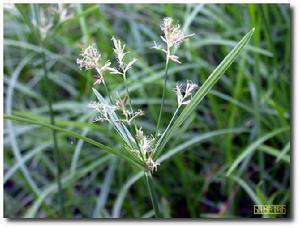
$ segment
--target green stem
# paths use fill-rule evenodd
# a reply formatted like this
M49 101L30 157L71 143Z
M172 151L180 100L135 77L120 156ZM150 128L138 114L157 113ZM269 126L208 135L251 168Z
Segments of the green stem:
M133 135L135 142L136 143L141 157L144 163L146 163L146 159L143 155L142 151L136 136L137 127L136 126L135 120L133 120L134 128L134 135ZM132 103L131 100L128 87L128 83L127 82L125 73L124 72L123 77L124 82L126 89L126 91L128 98L131 111L133 113Z
M163 140L164 136L171 126L174 121L177 114L181 106L178 106L171 119L166 129L165 129L158 142L156 145L157 145L156 147L158 147L158 146L162 140ZM156 150L156 148L155 148L154 153L155 155ZM154 159L158 156L158 154L156 155L155 156Z
M113 104L112 97L111 99L110 91L108 87L109 86L107 86L105 81L103 81L103 86L104 84L105 89L110 101L111 105Z
M57 175L58 195L58 199L60 207L60 212L62 217L64 217L65 212L64 211L64 198L62 189L62 185L61 176L62 172L60 164L60 155L59 153L57 139L56 130L52 130L53 146L54 146L53 157L56 167L57 171ZM47 97L48 105L50 116L50 123L55 126L55 118L52 105L52 98L53 100L52 93L52 86L53 86L49 79L48 75L48 71L46 65L46 56L44 51L42 54L42 60L44 75L44 81L43 79L44 85L45 90L46 89L47 93ZM42 43L41 41L41 46L43 47Z
M132 113L133 111L132 104L129 92L128 85L126 78L126 76L127 75L123 74L123 80L125 85L126 91L128 98L131 111Z
M165 100L166 87L167 83L168 75L169 56L169 50L168 48L167 54L165 68L165 78L164 83L163 92L161 100L161 105L158 119L157 124L155 138L156 139L158 135L160 124L162 114Z
M145 172L145 175L144 173L147 182L147 186L150 196L152 203L153 208L155 213L156 218L162 218L162 217L159 210L158 202L156 194L154 190L153 181L153 180L152 176L150 172Z

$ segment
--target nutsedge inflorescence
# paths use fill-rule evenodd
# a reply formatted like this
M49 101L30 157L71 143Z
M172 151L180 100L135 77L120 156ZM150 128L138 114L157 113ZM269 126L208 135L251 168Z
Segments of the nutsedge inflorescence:
M150 172L156 171L159 164L152 159L155 152L156 143L159 143L158 137L162 137L166 133L146 136L142 128L137 126L136 119L144 115L144 111L140 109L136 111L133 109L127 83L127 73L138 60L134 58L126 62L128 52L126 52L126 45L122 43L119 39L112 37L113 49L116 61L115 67L110 60L104 60L98 50L95 44L90 45L82 51L77 61L80 68L87 70L94 69L97 74L94 85L101 84L105 86L110 103L103 98L98 102L93 102L88 105L100 115L94 121L108 122L113 125L116 130L124 140L126 144L126 148L137 160L143 164L145 171ZM180 64L179 57L173 54L173 47L178 47L186 39L194 35L184 35L179 25L175 25L172 18L168 17L163 19L161 26L162 34L161 39L165 44L165 48L155 42L154 48L166 54L166 61L172 61ZM126 95L123 97L118 97L113 100L105 82L105 72L115 75L122 76L126 90ZM188 80L186 84L177 83L175 90L176 91L178 106L170 123L171 123L177 112L180 107L189 103L192 96L193 90L197 88L196 84Z

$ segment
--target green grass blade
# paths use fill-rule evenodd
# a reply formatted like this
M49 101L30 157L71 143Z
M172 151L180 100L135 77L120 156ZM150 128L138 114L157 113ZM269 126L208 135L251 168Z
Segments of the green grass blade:
M96 169L98 169L102 170L104 166L100 166L105 163L111 159L111 155L106 155L92 162L86 166L77 171L76 176L71 175L73 174L65 175L62 179L62 183L63 187L66 187L70 182L75 181L86 175L90 172ZM32 203L32 204L28 209L24 216L24 218L36 218L36 215L41 205L46 199L50 194L55 194L58 190L57 182L53 181L44 188L43 192L39 195L38 199L33 202Z
M290 142L288 142L280 153L277 159L276 158L276 162L279 162L281 160L286 160L285 158L287 157L288 159L288 161L287 159L288 163L290 163L290 155L287 155L287 154L290 150Z
M269 139L276 135L289 130L289 127L282 127L284 128L277 129L261 137L254 142L245 149L235 160L230 167L226 174L226 175L230 175L244 159L251 155L256 148L264 142Z
M112 181L114 178L115 169L117 164L117 161L115 157L113 158L112 158L107 172L106 173L105 177L102 184L101 185L101 191L96 202L95 209L94 207L93 214L92 218L101 218L102 216L102 211L106 204L110 190Z
M159 207L158 199L156 193L154 189L153 178L150 172L146 173L145 172L145 177L147 184L147 186L151 200L155 214L155 217L158 218L162 218Z
M133 164L139 167L139 168L143 168L142 164L141 164L134 160L129 157L122 151L115 150L92 139L87 137L82 136L72 131L62 128L50 124L44 123L43 123L33 120L19 117L10 115L6 115L5 114L4 119L17 121L24 122L31 124L38 125L51 129L59 131L65 133L70 136L83 140L86 142L91 144L106 151L106 152L111 153L118 156L123 158Z
M33 179L29 170L23 160L24 160L22 153L16 138L15 129L12 122L7 120L6 124L7 130L8 128L8 133L9 139L15 159L20 166L20 168L33 193L37 196L40 194L40 189L39 189L37 184L34 179ZM12 113L12 109L14 100L14 92L15 84L20 76L23 69L32 59L33 55L29 55L29 56L23 59L18 65L12 74L11 79L6 92L5 105L6 112L9 116Z
M202 134L196 137L193 137L192 139L185 142L179 145L165 153L157 159L157 162L161 163L169 159L175 155L181 152L183 152L189 147L197 143L208 140L214 137L227 134L233 134L242 133L246 131L246 130L241 128L237 128L235 129L222 129L214 131L209 132L204 134Z
M24 155L22 160L19 160L4 173L3 182L4 184L20 169L22 165L26 163L26 162L37 154L42 152L47 148L51 146L51 142L46 142L39 145L33 149L27 152L26 155Z
M287 163L285 164L290 164L290 156L288 155L281 156L282 152L283 151L287 148L286 147L281 151L270 146L266 145L261 145L258 147L258 151L259 150L269 155L270 155L277 159L276 160L275 162L278 163L280 161Z
M181 125L189 116L191 112L195 110L197 106L221 77L224 73L237 57L244 48L249 41L253 34L255 30L254 28L249 31L235 47L224 59L212 73L204 83L199 89L193 97L191 101L184 109L170 129L166 133L164 137L160 140L156 148L155 153L155 159L160 153L165 145L175 133Z
M244 180L236 176L229 176L227 177L233 180L239 184L245 191L248 195L253 201L254 203L258 205L262 205L262 203L260 199L251 188Z
M131 186L136 182L142 177L143 177L144 172L140 172L131 177L129 179L125 184L120 190L118 194L118 196L114 204L113 210L112 213L112 217L115 218L119 218L121 213L121 208L124 201L127 193Z

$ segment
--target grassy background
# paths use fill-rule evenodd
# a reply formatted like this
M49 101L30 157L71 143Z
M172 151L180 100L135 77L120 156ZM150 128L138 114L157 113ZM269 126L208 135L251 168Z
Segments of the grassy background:
M166 127L177 105L173 89L177 81L192 80L200 85L232 48L252 27L256 28L254 36L244 51L199 106L197 110L165 148L166 157L155 174L155 187L164 217L221 218L236 218L261 217L253 214L253 204L287 204L287 214L267 217L291 217L290 166L290 130L277 133L279 129L290 125L290 64L291 60L290 33L290 5L257 4L253 5L217 4L201 5L188 4L138 5L85 4L69 6L74 15L50 33L45 47L40 47L26 21L15 7L7 6L4 10L4 102L5 113L27 116L45 122L49 122L47 95L42 84L43 72L41 53L46 49L47 67L53 86L49 84L54 96L53 104L57 125L89 137L115 148L120 148L119 138L108 124L92 123L94 113L86 107L91 100L96 100L91 89L93 81L91 72L79 70L75 60L83 47L94 41L105 59L113 59L111 36L116 36L126 43L131 55L139 60L136 65L129 73L129 84L135 107L143 109L147 114L139 121L147 134L154 133L159 110L163 83L164 58L160 53L149 48L154 40L159 42L161 33L159 25L163 17L170 16L180 23L186 33L196 33L194 37L181 46L177 53L181 57L182 65L171 64L166 104L161 126ZM52 132L48 129L38 126L5 121L4 132L4 187L5 217L74 218L122 217L127 218L154 217L145 182L137 170L125 161L110 155L88 144L62 133L58 133L59 161L62 171L64 211L59 208L55 163L53 156ZM122 94L124 88L121 77L107 75L106 80L114 94ZM32 19L40 7L47 9L50 5L21 5L27 19ZM243 152L239 165L230 176L224 175ZM97 86L98 92L105 93L103 87Z

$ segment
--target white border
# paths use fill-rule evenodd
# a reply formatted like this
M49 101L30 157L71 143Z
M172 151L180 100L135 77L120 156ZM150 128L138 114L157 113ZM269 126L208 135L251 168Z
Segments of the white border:
M61 1L57 0L51 1L16 1L2 0L0 3L1 10L0 15L0 25L2 33L3 34L3 3L278 3L290 3L292 8L293 16L293 60L293 99L294 103L292 109L294 111L293 116L293 134L294 138L292 147L293 151L293 182L294 187L293 191L294 217L291 221L281 220L273 220L273 222L269 222L261 220L254 220L252 219L239 221L235 220L231 221L217 220L205 221L201 220L193 221L184 220L178 221L170 220L159 222L144 221L142 220L134 221L122 220L124 221L90 220L75 220L65 221L47 222L32 220L20 220L17 222L13 222L3 218L3 201L0 207L1 221L1 227L20 227L24 228L29 227L50 227L55 226L58 228L70 225L76 227L84 226L95 227L103 227L107 226L114 227L120 226L125 227L147 227L160 226L169 227L173 226L180 227L188 225L192 227L221 227L239 227L243 224L243 227L262 227L271 226L272 228L279 227L300 227L299 211L300 199L298 195L300 189L299 186L299 181L297 176L300 172L299 156L300 146L297 137L300 137L299 128L300 89L298 88L300 84L299 71L300 62L299 53L300 53L299 46L300 37L299 32L300 24L299 6L300 0L282 1L260 1L254 0L250 1L246 0L228 1L213 1L215 0L195 1L191 0L179 1L163 0L165 1L151 1L147 0L113 1L104 0L100 1L74 1L67 0ZM0 89L3 95L3 35L0 38L1 49L0 50L0 65L2 69L0 76L1 82ZM3 171L3 135L0 139L1 147L0 156L1 168ZM1 105L0 114L2 120L0 123L0 128L3 129L3 96L1 96L0 101ZM0 196L2 202L3 200L3 184L0 190ZM2 170L1 183L3 183L3 172Z

